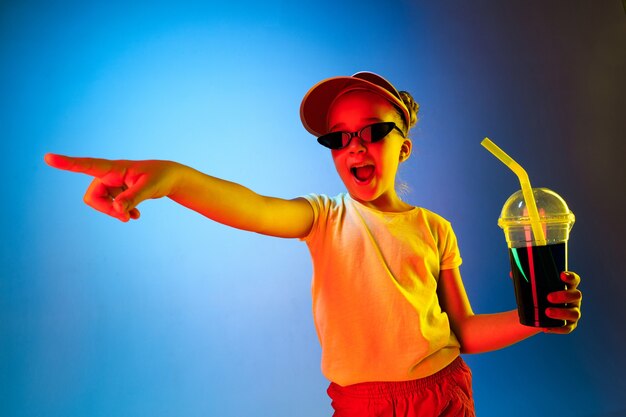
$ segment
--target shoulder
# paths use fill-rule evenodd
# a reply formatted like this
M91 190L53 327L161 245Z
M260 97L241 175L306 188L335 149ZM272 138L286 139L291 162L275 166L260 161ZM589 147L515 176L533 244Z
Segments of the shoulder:
M338 224L343 221L346 210L346 202L345 195L339 194L333 197L323 194L316 194L312 193L301 197L308 201L314 213L313 224L308 235L301 239L310 244L315 241L320 236L324 236Z
M325 194L321 194L311 193L302 197L305 199L313 206L314 211L318 212L322 212L335 211L339 210L346 206L347 197L345 193L342 193L332 197Z
M422 216L427 223L434 226L437 225L448 228L451 227L451 223L447 219L440 215L432 211L422 207L418 207L419 214Z

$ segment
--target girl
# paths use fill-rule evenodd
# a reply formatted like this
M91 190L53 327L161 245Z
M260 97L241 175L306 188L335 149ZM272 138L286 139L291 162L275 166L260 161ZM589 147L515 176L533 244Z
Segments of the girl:
M240 185L203 174L189 167L170 161L117 161L46 154L46 162L56 168L89 174L95 178L85 194L85 203L124 222L139 218L138 204L144 200L166 196L183 205L225 225L268 235L301 239L308 245L312 257L314 274L312 288L314 319L322 350L322 371L331 382L328 391L336 417L363 416L474 416L470 372L459 353L477 353L503 348L542 331L569 333L575 328L580 317L581 293L577 288L580 278L573 272L563 272L561 277L568 289L550 294L548 298L551 303L569 303L567 308L549 308L548 317L565 320L568 325L554 330L520 326L516 310L498 314L474 315L459 273L461 260L455 236L449 222L431 211L404 203L395 190L397 166L409 158L413 146L408 132L417 120L418 106L407 92L399 92L384 78L370 72L361 72L352 76L326 79L311 88L302 101L300 112L304 127L317 137L320 144L330 149L336 169L348 192L337 196L313 195L287 200L260 195Z

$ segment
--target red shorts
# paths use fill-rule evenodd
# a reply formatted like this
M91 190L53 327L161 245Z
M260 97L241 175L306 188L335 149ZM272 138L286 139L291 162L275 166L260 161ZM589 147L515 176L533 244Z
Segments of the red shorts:
M335 411L332 417L385 417L400 416L475 417L471 385L471 370L459 356L449 366L430 376L412 381L392 382L372 382L360 383L343 387L332 382L327 391L332 401L332 406Z

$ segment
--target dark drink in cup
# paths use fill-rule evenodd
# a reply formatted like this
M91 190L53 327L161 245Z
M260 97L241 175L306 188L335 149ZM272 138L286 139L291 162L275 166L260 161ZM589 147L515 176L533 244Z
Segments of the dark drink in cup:
M547 294L556 291L563 290L567 287L560 278L560 272L566 270L565 261L566 243L560 243L542 246L529 246L525 248L509 248L509 253L517 303L520 323L528 326L541 327L563 327L566 321L553 319L546 316L545 309L551 306L565 306L547 302Z
M547 188L534 188L533 192L540 218L541 226L544 235L542 240L537 239L533 233L530 219L521 191L514 194L505 203L498 223L504 230L507 242L520 323L524 325L536 327L561 327L566 324L564 320L557 320L547 317L545 313L546 308L564 306L563 304L554 304L547 301L547 294L567 288L560 278L560 272L567 270L567 244L570 231L575 219L564 200L557 194Z

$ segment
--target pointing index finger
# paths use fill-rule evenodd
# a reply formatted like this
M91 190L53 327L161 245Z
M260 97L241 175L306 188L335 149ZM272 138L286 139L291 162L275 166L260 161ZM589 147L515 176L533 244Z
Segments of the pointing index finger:
M104 159L93 158L71 157L57 154L47 153L44 158L47 164L55 168L75 172L87 174L96 177L102 177L109 173L113 167L112 161Z

